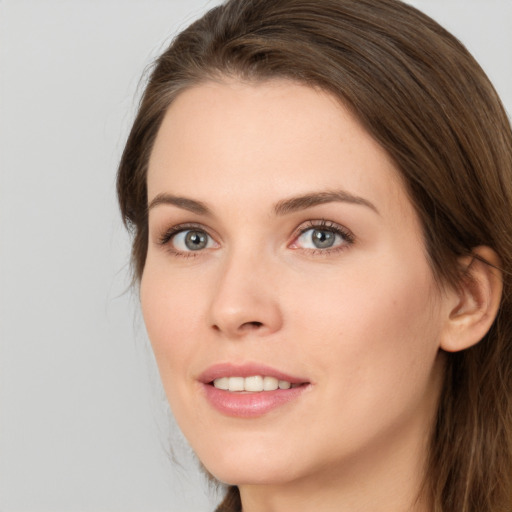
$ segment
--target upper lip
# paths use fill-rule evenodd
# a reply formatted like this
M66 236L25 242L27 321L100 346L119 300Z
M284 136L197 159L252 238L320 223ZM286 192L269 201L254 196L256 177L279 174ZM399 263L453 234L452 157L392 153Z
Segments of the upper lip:
M307 379L285 373L269 366L257 363L248 363L239 365L230 363L220 363L211 366L199 375L198 380L205 384L210 383L216 379L224 377L239 377L262 376L268 376L295 384L300 384L309 382Z

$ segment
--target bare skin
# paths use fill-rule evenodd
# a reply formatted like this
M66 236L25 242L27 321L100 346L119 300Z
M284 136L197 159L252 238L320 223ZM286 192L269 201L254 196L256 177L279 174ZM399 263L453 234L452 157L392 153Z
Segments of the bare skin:
M430 506L420 491L424 472L427 444L441 386L443 359L439 349L453 338L453 312L460 308L461 295L449 288L437 287L425 253L420 224L392 161L347 110L326 93L286 81L248 84L226 79L223 83L205 83L184 92L171 104L157 137L148 171L149 249L140 288L143 313L169 402L180 426L202 463L218 480L240 486L244 512L273 511L427 512ZM213 365L261 364L301 379L304 389L296 398L251 418L220 412L207 398L201 377Z

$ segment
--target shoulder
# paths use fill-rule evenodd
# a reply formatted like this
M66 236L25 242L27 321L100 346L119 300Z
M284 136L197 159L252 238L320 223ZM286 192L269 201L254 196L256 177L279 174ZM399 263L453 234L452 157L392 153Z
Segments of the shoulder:
M241 502L239 490L237 486L230 486L224 499L220 504L214 512L241 512Z

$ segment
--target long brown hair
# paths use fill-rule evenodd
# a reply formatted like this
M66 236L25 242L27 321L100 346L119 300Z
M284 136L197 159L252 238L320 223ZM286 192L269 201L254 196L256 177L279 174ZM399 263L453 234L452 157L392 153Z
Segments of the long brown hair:
M504 290L500 311L490 331L479 344L460 353L447 354L446 375L430 446L427 484L435 512L503 512L512 510L512 288L512 134L509 120L495 91L482 69L459 41L427 16L397 0L231 0L212 10L181 33L155 63L118 170L118 195L123 218L134 234L133 257L135 277L140 280L144 267L148 241L146 171L153 143L166 110L179 92L199 83L228 76L251 81L285 78L325 89L346 105L394 160L422 223L425 244L434 274L439 281L456 284L462 277L456 261L482 244L495 249L502 262Z

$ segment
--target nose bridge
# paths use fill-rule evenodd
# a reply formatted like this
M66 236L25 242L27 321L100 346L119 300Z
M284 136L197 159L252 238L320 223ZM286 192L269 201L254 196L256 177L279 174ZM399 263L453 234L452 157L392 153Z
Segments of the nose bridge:
M211 326L229 337L240 337L251 332L260 335L270 334L278 330L282 324L282 315L275 280L275 269L268 255L264 255L262 251L255 251L253 246L235 248L227 254L219 272L216 288L211 299Z

